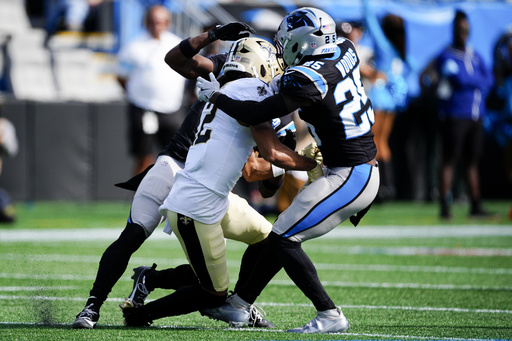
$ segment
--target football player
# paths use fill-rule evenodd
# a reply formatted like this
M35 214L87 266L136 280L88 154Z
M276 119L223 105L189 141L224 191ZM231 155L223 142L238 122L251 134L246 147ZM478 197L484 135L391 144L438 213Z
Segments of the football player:
M258 214L247 214L247 208L242 209L228 196L242 174L243 167L256 144L263 158L281 168L308 171L318 174L323 173L320 164L312 158L302 156L280 143L270 121L249 127L241 120L236 120L225 114L214 105L208 103L203 110L196 138L189 149L184 169L176 174L170 193L160 208L160 212L167 217L166 228L170 227L177 237L198 279L197 283L180 288L171 294L139 307L124 307L123 312L126 326L145 326L160 318L185 314L222 305L226 301L229 278L225 253L225 237L253 244L261 242L264 238L263 232L270 223L265 223L266 219ZM260 101L274 93L268 83L282 71L278 63L273 45L260 38L243 38L232 44L219 81L223 84L220 91L240 99ZM233 324L238 327L247 324L248 320ZM254 306L250 306L251 314L258 314ZM259 219L262 226L252 226ZM239 208L235 212L232 207Z
M294 282L312 302L318 315L302 327L288 331L302 333L318 333L341 332L348 330L350 324L340 309L336 307L319 280L315 267L301 246L302 242L324 235L350 217L355 226L374 200L379 186L379 173L375 159L376 151L372 130L374 116L371 103L364 91L360 77L359 60L353 43L347 39L337 40L334 21L327 13L315 8L305 7L293 11L286 16L279 26L275 39L278 49L288 67L282 77L279 93L260 101L244 101L219 91L217 82L198 78L200 86L199 98L208 101L232 117L252 125L284 115L300 107L300 116L307 124L320 149L325 167L325 175L317 179L299 193L289 208L280 215L274 224L267 247L260 257L246 285L238 290L237 294L229 297L223 306L205 311L210 317L233 323L241 323L249 318L252 305L263 289L282 267Z
M178 132L173 139L159 155L154 166L125 183L118 184L119 187L136 190L126 226L117 240L106 249L101 258L96 278L85 306L72 324L73 328L94 328L99 320L101 307L115 284L126 270L130 257L153 232L163 219L158 210L172 187L175 173L183 168L189 147L194 140L204 102L195 101ZM251 27L243 23L230 23L194 37L188 38L169 51L165 59L168 65L187 78L194 79L199 75L206 75L210 72L219 74L226 58L225 53L207 58L196 53L214 40L236 40L255 32ZM157 287L175 289L198 280L188 264L161 273L168 280L154 281ZM129 297L133 305L142 304L147 294L144 295L145 287L139 285L138 280L143 281L152 268L144 266L136 268L134 276L136 287L144 290L132 293ZM277 128L288 141L292 139L288 133L294 130L291 120L284 118ZM253 259L263 246L256 244L248 247L241 264ZM269 224L259 219L251 222L244 221L244 225L264 226ZM232 194L233 199L242 206L248 206L247 201ZM256 318L251 325L265 326L265 320ZM267 236L270 226L260 230L262 236ZM268 166L267 174L272 178L272 168ZM240 280L248 272L241 269ZM267 181L279 183L279 178ZM160 272L154 271L155 276Z

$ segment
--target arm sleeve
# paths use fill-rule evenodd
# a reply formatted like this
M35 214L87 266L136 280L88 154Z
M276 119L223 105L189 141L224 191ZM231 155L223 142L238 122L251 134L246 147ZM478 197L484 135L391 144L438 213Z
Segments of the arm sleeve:
M232 99L224 94L220 94L215 102L216 106L230 116L235 119L250 125L256 125L267 121L273 118L281 117L287 115L290 111L288 110L284 100L279 94L271 96L260 102L254 101L240 101Z
M218 77L225 62L227 58L227 53L221 53L223 54L218 54L210 57L209 59L211 60L214 66L213 68L213 72L216 77Z

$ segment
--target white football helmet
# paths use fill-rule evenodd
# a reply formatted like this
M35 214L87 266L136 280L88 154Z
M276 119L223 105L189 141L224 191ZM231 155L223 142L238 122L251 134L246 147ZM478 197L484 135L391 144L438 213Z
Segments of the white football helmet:
M246 72L251 74L255 77L260 79L268 83L276 76L283 73L282 68L277 59L275 47L267 41L260 38L250 37L237 40L231 46L225 63L222 69L224 73L232 71Z
M309 7L303 7L289 13L283 20L280 25L275 37L276 47L278 51L278 55L282 54L285 63L289 66L298 65L305 56L311 56L335 53L337 46L336 24L333 19L328 14L321 10Z

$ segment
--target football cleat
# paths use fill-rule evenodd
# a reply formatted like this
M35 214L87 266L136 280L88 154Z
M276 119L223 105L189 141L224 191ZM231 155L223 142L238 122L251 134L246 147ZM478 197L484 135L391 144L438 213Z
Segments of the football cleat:
M317 316L305 325L305 326L298 328L288 330L288 332L297 333L333 333L344 332L348 330L350 326L348 321L343 314L340 308L323 311L319 311Z
M214 308L203 309L200 311L201 315L209 317L209 318L226 322L232 327L241 328L249 324L250 317L251 313L250 313L252 305L246 308L236 308L231 305L230 300L233 296L230 296L222 306Z
M263 318L267 315L266 314L265 312L262 308L255 305L252 305L250 309L250 313L249 320L247 324L249 327L260 328L267 328L271 329L275 328L275 325L269 321Z
M120 308L123 310L127 308L138 308L144 305L145 300L151 291L147 289L145 284L146 278L146 274L150 271L155 269L157 265L154 263L152 267L145 266L141 266L133 269L135 274L131 277L134 281L133 289L130 295L120 304Z
M140 307L128 307L122 310L123 312L124 321L123 321L125 326L130 327L149 327L152 322L153 321L148 321L146 317L142 314L141 307L143 306L138 306Z
M93 305L92 303L84 308L82 312L81 312L77 315L75 320L72 325L73 330L74 329L92 329L95 327L100 316L99 313L91 309Z

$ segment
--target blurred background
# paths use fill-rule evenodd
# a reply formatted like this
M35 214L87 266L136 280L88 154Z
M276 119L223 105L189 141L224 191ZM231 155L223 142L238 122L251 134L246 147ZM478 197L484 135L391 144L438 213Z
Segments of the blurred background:
M364 2L357 0L317 1L279 0L270 1L160 0L0 0L0 117L9 120L14 128L17 145L4 151L0 187L9 201L65 200L71 201L120 200L130 199L129 193L112 186L132 176L132 162L128 151L126 105L123 91L116 79L116 54L143 30L143 14L148 7L157 4L166 6L172 15L170 31L182 38L196 35L215 25L236 21L245 21L255 28L258 35L270 40L285 14L299 7L310 6L322 9L331 15L342 29L342 22L363 27L360 45L372 47L376 43L366 27L373 16L379 21L385 16L391 14L402 18L405 32L405 54L416 76L409 86L410 105L396 113L388 144L392 154L392 190L380 199L398 201L438 201L439 133L434 91L427 81L420 83L420 76L430 63L452 40L452 22L457 9L467 13L471 27L469 42L482 56L488 68L495 71L497 63L512 65L506 50L512 27L512 1L437 1L419 0L409 1L389 0ZM480 168L482 198L512 200L512 115L507 96L499 91L491 91L494 96L488 98L488 113L484 121L485 143ZM462 178L458 176L453 193L453 200L467 200ZM182 104L186 109L194 98L194 88L192 84L184 90L190 92ZM511 68L498 69L504 78L509 77ZM218 51L226 50L226 44L220 44Z

